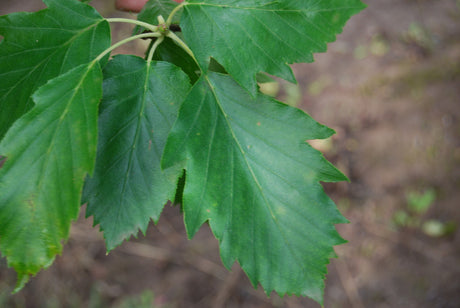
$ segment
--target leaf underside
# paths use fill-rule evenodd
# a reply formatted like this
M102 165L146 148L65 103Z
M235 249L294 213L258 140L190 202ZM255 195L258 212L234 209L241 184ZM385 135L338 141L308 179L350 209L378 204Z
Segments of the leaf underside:
M137 233L139 229L144 233L151 217L157 221L166 201L174 199L177 178L183 171L177 167L161 171L160 161L166 139L177 115L179 106L185 97L190 87L188 77L178 68L166 62L147 62L140 58L132 56L117 56L104 68L104 97L101 103L99 119L99 145L94 176L86 181L82 202L88 202L87 215L94 215L94 224L99 224L104 233L108 252L125 239Z

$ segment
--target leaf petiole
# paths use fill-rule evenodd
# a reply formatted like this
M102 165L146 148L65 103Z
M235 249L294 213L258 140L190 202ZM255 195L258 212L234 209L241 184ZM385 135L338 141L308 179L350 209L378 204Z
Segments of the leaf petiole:
M148 64L149 63L152 61L154 53L157 47L163 42L164 38L164 36L160 36L153 44L150 49L149 54L147 60Z
M99 61L109 53L115 49L131 41L138 39L145 38L160 37L164 36L160 33L156 32L154 33L145 33L133 36L125 39L116 43L101 53L94 61L95 62Z
M158 27L148 23L137 20L132 19L120 18L107 18L106 21L110 23L111 22L116 22L129 23L137 25L145 28L153 32L154 32L158 31Z
M193 52L188 46L188 45L179 38L174 32L170 31L165 35L171 39L189 54L198 66L199 67L200 67L199 63L196 58Z
M174 16L180 9L188 3L186 2L182 2L182 3L175 7L171 12L167 19L166 24L168 28L171 24Z

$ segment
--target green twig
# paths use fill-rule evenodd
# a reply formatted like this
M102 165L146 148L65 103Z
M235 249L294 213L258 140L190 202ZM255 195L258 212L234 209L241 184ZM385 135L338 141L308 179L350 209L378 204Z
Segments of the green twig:
M170 31L165 35L171 39L189 54L199 67L200 67L200 65L195 56L193 52L188 46L185 42L184 42L175 34L171 31Z
M168 28L171 24L174 16L180 9L187 4L186 2L182 2L182 3L175 7L171 12L167 19L166 24Z

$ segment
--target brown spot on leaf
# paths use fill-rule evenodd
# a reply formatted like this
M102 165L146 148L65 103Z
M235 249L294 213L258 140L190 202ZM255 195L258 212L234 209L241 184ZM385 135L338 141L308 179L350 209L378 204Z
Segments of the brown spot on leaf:
M2 168L7 159L7 157L1 156L0 157L0 170Z

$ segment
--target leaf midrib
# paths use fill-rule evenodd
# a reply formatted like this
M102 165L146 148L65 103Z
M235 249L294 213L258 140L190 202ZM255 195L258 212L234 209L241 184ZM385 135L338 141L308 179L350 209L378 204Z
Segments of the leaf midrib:
M142 96L142 101L139 113L135 119L137 119L136 130L134 138L129 151L128 164L123 181L123 185L120 194L119 204L117 213L115 221L117 222L113 225L119 226L118 221L120 220L122 205L125 202L124 197L129 179L128 179L131 172L133 161L133 157L135 149L139 139L139 133L144 112L145 108L147 95L148 91L148 85L150 74L150 70L151 62L147 62L145 68L145 77Z

